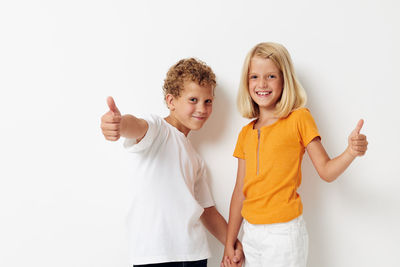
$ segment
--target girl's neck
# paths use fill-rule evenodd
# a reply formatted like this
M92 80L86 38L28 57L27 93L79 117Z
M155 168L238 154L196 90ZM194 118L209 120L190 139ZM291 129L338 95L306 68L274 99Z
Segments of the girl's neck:
M276 116L273 110L262 110L261 108L260 113L260 114L254 126L255 129L260 129L261 127L270 125L276 122L276 121L280 118Z

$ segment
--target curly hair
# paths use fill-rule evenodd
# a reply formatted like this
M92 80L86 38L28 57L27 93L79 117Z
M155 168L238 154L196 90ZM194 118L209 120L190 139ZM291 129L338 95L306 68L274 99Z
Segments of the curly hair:
M185 81L191 81L195 82L201 86L210 86L214 88L216 85L216 78L214 73L211 68L201 61L194 58L187 58L179 61L168 70L166 77L164 81L163 89L164 93L164 98L167 94L171 94L175 97L179 97L183 87Z

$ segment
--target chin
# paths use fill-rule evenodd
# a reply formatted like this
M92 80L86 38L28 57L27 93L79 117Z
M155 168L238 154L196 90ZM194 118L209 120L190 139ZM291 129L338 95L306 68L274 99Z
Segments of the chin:
M200 125L195 125L190 129L193 130L198 130L202 128L204 124L204 123Z
M202 126L197 126L199 127L193 127L190 129L195 131L198 130L202 128Z

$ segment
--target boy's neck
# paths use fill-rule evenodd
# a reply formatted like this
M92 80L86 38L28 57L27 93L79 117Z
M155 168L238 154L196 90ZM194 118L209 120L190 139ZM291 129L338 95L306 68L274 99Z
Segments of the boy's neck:
M170 115L163 119L165 120L165 121L174 127L181 132L187 137L190 131L191 130L181 124L174 116L170 114Z

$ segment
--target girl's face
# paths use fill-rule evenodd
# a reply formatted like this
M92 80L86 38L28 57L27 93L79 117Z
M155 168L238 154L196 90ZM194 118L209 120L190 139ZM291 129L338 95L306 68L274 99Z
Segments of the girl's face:
M280 71L275 64L271 59L266 59L256 56L251 59L250 64L248 81L249 92L251 97L255 103L259 105L260 113L262 110L269 111L274 111L276 103L278 102L281 96L283 88L283 77Z

